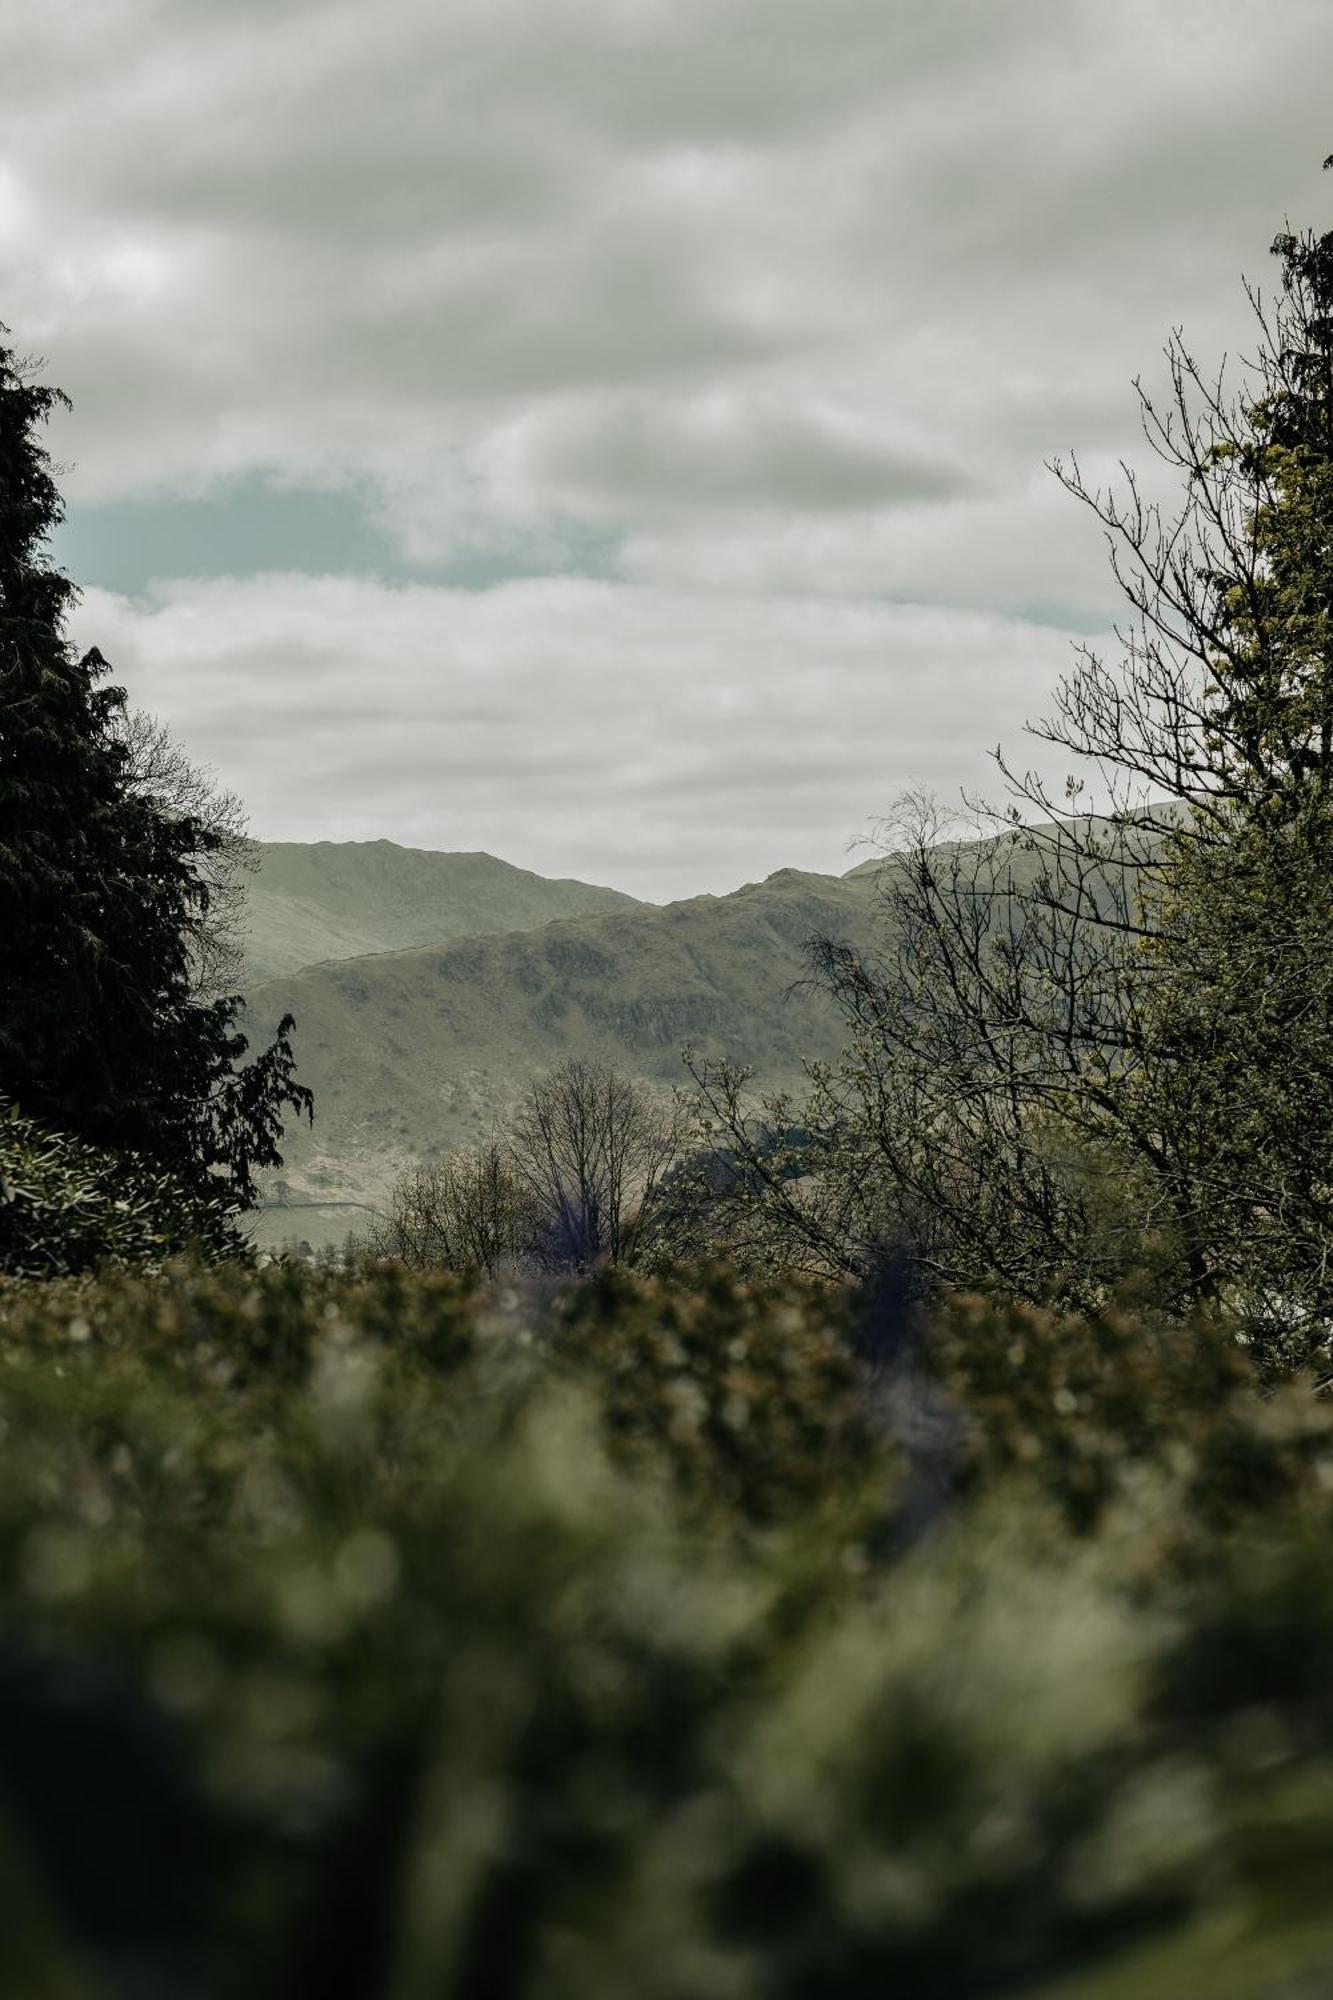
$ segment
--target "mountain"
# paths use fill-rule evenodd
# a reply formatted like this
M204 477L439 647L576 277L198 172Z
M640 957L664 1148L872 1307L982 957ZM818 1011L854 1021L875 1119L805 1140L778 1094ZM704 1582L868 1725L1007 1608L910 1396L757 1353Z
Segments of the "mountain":
M316 1126L288 1134L284 1175L293 1200L381 1203L400 1169L459 1143L481 1139L532 1077L567 1055L603 1056L637 1077L667 1084L684 1081L681 1046L747 1063L767 1085L799 1082L803 1057L835 1056L841 1041L839 1021L822 997L793 989L804 973L803 945L816 932L868 941L877 923L875 869L840 878L784 870L724 897L703 896L661 907L634 905L527 929L318 964L258 984L249 995L256 1033L291 1011L301 1077L316 1093ZM282 1232L319 1236L305 1213L285 1219ZM351 1216L333 1216L339 1234Z
M683 1085L682 1046L747 1065L763 1087L801 1086L803 1060L836 1058L843 1041L842 1021L826 998L803 987L806 942L824 934L872 947L883 934L882 878L894 874L895 859L878 854L838 878L786 869L724 897L702 896L660 907L578 883L549 882L486 856L422 855L382 843L276 849L256 927L256 960L286 952L288 968L250 987L251 1031L258 1039L287 1011L295 1015L299 1076L316 1093L316 1126L287 1133L282 1183L297 1212L279 1208L260 1220L258 1240L337 1240L385 1198L397 1174L458 1144L481 1140L535 1076L569 1055L599 1056L645 1082ZM472 935L438 934L404 949L338 956L375 932L399 937L458 916L465 882L476 891ZM593 901L583 913L543 922L543 911L559 896ZM1039 864L1015 836L1014 877L1029 881ZM324 962L291 966L314 942ZM497 900L484 908L483 890L492 883ZM413 901L415 882L430 892Z
M246 879L245 956L249 983L288 974L315 962L439 943L450 938L525 929L563 918L643 907L621 892L567 879L548 879L483 853L441 853L401 847L385 839L371 842L255 843L257 869Z

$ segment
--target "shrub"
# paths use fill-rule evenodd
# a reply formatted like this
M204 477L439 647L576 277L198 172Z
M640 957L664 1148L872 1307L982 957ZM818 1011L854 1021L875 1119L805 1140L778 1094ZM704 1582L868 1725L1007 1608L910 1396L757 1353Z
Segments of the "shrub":
M170 1174L133 1155L109 1154L47 1131L0 1101L0 1274L40 1277L76 1273L107 1264L158 1263L192 1245L211 1255L238 1255L242 1246L221 1195L213 1201L184 1186Z
M875 1424L835 1303L828 1291L799 1281L746 1284L724 1268L647 1279L613 1265L570 1292L556 1314L551 1345L556 1356L595 1381L613 1455L626 1466L666 1460L680 1494L758 1528L798 1518L808 1524L821 1508L885 1506L892 1483L889 1454Z
M716 1272L649 1283L615 1271L545 1299L391 1267L342 1276L282 1265L0 1284L0 1987L27 1995L495 1996L495 2000L799 2000L909 1992L923 2000L1313 2000L1333 1964L1325 1869L1333 1845L1332 1500L1317 1416L1265 1398L1224 1346L1170 1349L1125 1321L1066 1323L965 1302L921 1349L959 1405L955 1504L915 1533L892 1533L912 1483L874 1429L903 1355L871 1379L847 1335L856 1314L831 1291L746 1287ZM1283 1477L1199 1485L1203 1439L1275 1434ZM1061 1426L1096 1442L1106 1459L1097 1507L1084 1506ZM1012 1350L1032 1356L1030 1405Z
M1202 1316L1187 1324L1122 1308L1085 1316L1052 1312L1009 1300L972 1296L949 1301L936 1316L930 1344L932 1365L966 1411L968 1476L987 1490L1019 1474L1033 1482L1077 1530L1087 1530L1149 1475L1170 1473L1180 1489L1182 1525L1222 1532L1307 1487L1321 1465L1333 1466L1333 1404L1299 1376L1272 1390L1227 1322Z

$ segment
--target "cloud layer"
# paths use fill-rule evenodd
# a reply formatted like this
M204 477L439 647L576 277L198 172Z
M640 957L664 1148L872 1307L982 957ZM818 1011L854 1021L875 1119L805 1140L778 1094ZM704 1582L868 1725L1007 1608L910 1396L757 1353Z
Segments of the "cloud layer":
M194 730L272 838L395 838L424 847L490 850L541 872L610 880L650 899L731 888L786 864L839 872L858 860L848 841L908 786L991 782L986 750L1012 728L1031 686L1052 680L1066 656L1062 636L989 614L920 607L669 591L582 579L518 580L480 593L329 578L273 577L167 586L144 602L90 592L78 615L148 707L167 712L186 685Z
M1043 458L1075 446L1094 472L1135 451L1130 381L1179 322L1205 355L1246 343L1241 269L1265 278L1265 246L1283 219L1326 220L1333 20L1322 0L950 0L406 0L208 5L202 0L49 0L7 24L0 87L0 315L77 400L56 436L87 576L122 590L85 607L131 684L248 795L260 831L350 832L587 857L586 872L680 888L838 850L901 775L948 784L970 774L986 737L1042 703L1056 655L1049 628L1102 625L1113 607L1097 537L1041 471ZM733 703L747 737L738 768L770 847L738 837L691 721L702 693ZM208 692L268 644L268 694L233 711ZM447 746L488 672L458 664L489 644L495 663L462 769ZM285 728L307 732L280 785L278 749L259 737L278 681ZM434 818L427 783L387 781L391 760L441 756ZM580 739L592 784L538 767ZM379 721L367 735L341 692L360 673ZM839 700L813 720L803 692L823 675ZM803 787L788 770L795 743L820 767ZM199 531L153 537L153 512ZM282 522L267 552L255 521ZM505 803L488 815L482 775Z

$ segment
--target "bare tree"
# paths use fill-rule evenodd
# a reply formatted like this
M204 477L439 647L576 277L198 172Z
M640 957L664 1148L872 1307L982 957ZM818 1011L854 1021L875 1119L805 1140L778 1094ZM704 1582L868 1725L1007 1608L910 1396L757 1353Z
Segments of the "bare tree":
M753 1144L759 1123L731 1077L703 1071L704 1104L745 1162L774 1228L831 1268L857 1268L877 1231L905 1233L926 1270L951 1283L997 1277L1029 1295L1055 1288L1096 1297L1131 1257L1159 1258L1161 1281L1175 1299L1238 1301L1254 1328L1303 1325L1308 1345L1333 1323L1333 896L1333 235L1278 238L1283 288L1271 304L1251 290L1259 341L1238 393L1196 364L1177 332L1167 347L1169 391L1164 406L1139 387L1144 437L1179 489L1176 510L1166 513L1126 466L1118 492L1089 486L1076 461L1052 469L1101 524L1128 612L1114 660L1083 647L1034 735L1076 758L1083 772L1058 793L996 752L1010 797L959 829L916 800L891 833L883 884L886 941L877 959L827 937L813 943L813 976L841 1008L850 1038L843 1062L815 1075L788 1154ZM1089 815L1084 780L1090 769L1107 810Z
M677 1120L673 1101L620 1074L604 1062L570 1058L533 1084L507 1128L506 1144L513 1170L526 1189L538 1220L539 1238L535 1247L540 1260L558 1268L587 1269L601 1261L634 1262L642 1247L655 1200L678 1146Z
M417 1269L441 1266L461 1271L478 1271L493 1279L526 1259L534 1233L535 1219L529 1190L512 1168L507 1150L495 1139L483 1147L452 1150L440 1163L413 1170L399 1179L392 1193L388 1216L373 1231L370 1246L372 1253L396 1258Z
M807 1065L811 1088L799 1104L786 1096L753 1099L746 1074L722 1064L691 1063L705 1137L734 1162L725 1193L730 1229L746 1254L836 1277L872 1271L890 1245L908 1244L922 1278L956 1286L992 1276L1027 1294L1056 1288L1087 1301L1111 1281L1143 1237L1145 1191L1133 1183L1122 1148L1101 1142L1092 1063L1123 1059L1125 1011L1134 1007L1133 956L1113 914L1119 909L1130 929L1136 873L1109 854L1104 829L1088 828L1070 892L1108 920L1071 925L1054 882L1024 833L950 821L926 799L914 797L884 835L891 849L880 882L885 944L877 957L829 936L811 943L812 981L832 998L844 1018L848 1044L838 1063ZM1070 1116L1076 1091L1083 1117Z
M195 823L207 837L196 856L197 870L207 889L207 904L195 924L192 943L196 995L206 1001L234 993L244 979L246 875L257 866L256 849L248 837L245 810L238 796L218 787L211 772L193 763L163 722L143 711L124 709L113 717L112 727L126 754L125 771L129 786L175 820Z

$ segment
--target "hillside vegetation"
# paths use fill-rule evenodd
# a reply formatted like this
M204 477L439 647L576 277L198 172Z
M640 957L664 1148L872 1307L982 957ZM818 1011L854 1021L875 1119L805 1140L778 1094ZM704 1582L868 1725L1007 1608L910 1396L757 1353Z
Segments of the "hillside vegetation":
M317 1095L318 1120L288 1133L283 1180L292 1202L345 1200L380 1207L399 1173L458 1145L476 1145L510 1111L533 1079L571 1057L606 1062L632 1079L672 1089L689 1084L681 1053L687 1046L701 1061L745 1064L758 1091L799 1090L809 1064L837 1060L848 1038L848 1022L810 980L811 940L832 937L857 950L882 949L893 924L893 892L903 861L878 852L838 878L784 868L725 897L702 896L664 906L631 905L522 931L441 940L433 946L325 962L254 986L248 998L259 1028L291 1011L301 1022L299 1076ZM258 1242L337 1242L364 1218L350 1207L265 1212L255 1225ZM1004 841L1011 880L1028 885L1040 861L1012 835ZM1107 880L1116 876L1113 837L1108 834ZM976 841L940 848L970 855Z
M318 1096L317 1124L288 1134L285 1176L298 1196L382 1200L397 1171L450 1145L479 1140L535 1075L568 1055L601 1056L637 1078L668 1084L683 1082L681 1047L746 1060L774 1085L797 1079L804 1057L837 1054L841 1031L831 1008L795 986L805 978L807 941L823 930L868 943L879 908L876 870L840 879L785 870L725 897L700 897L658 908L638 906L515 932L319 965L255 986L248 998L258 1026L292 1011L300 1021L300 1077Z
M634 899L617 891L567 879L547 879L484 853L443 853L403 847L387 839L363 842L253 843L251 858L257 865L246 875L243 944L246 978L255 983L323 961L443 942L450 938L529 928L560 918L638 907Z

